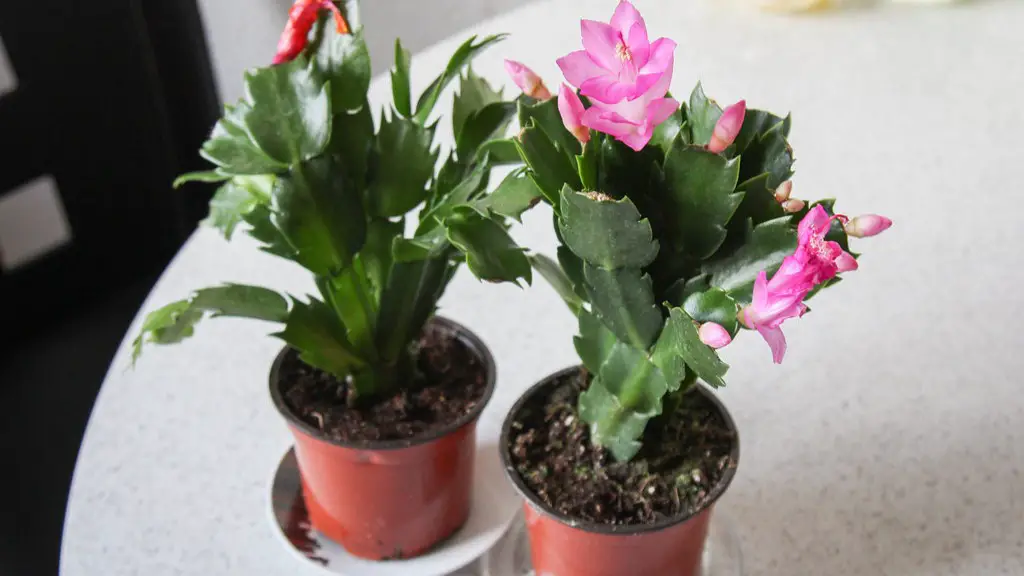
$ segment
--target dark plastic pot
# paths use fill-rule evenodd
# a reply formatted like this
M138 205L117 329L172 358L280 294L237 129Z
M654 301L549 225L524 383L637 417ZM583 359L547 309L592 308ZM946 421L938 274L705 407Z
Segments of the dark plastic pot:
M295 437L297 458L302 480L304 498L313 527L354 555L373 560L415 557L423 553L458 530L468 520L476 448L475 443L477 420L493 393L496 378L493 358L483 342L465 327L447 319L435 317L429 322L454 332L457 338L478 356L487 373L487 386L483 398L473 411L445 429L425 437L392 441L346 443L325 437L321 432L300 420L283 401L279 379L279 369L287 348L277 357L270 374L270 391L275 405L286 420Z
M553 374L532 387L517 401L504 422L501 439L501 456L507 475L525 500L524 507L534 573L544 576L623 576L627 575L676 576L697 576L715 502L727 489L735 474L735 467L729 468L718 485L714 488L706 505L691 515L667 519L654 525L622 526L589 523L561 514L543 503L525 483L513 466L510 451L511 426L525 404L533 397L544 392L562 377L582 369L574 366ZM710 399L722 415L728 427L735 432L735 424L725 407L705 386L699 386L700 392ZM731 455L735 463L739 459L739 444L737 435Z

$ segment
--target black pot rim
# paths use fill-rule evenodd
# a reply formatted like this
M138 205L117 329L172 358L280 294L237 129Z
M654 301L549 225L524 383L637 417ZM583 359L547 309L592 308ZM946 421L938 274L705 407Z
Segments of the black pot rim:
M522 394L508 413L502 427L499 448L500 455L505 472L519 493L531 506L565 525L590 533L609 535L635 536L659 531L685 523L713 506L726 491L734 478L739 460L739 435L733 418L717 396L705 385L699 384L696 388L712 402L722 416L728 428L733 431L734 440L730 455L735 465L728 468L724 473L722 478L712 490L703 506L689 514L665 519L653 524L631 525L612 525L589 522L575 518L557 511L540 500L524 481L512 463L509 442L512 424L525 403L542 389L550 385L562 377L583 370L582 364L563 369L551 374L535 384Z
M321 431L301 420L285 403L280 387L279 371L284 358L292 348L286 345L277 356L271 368L269 380L270 393L273 403L279 412L291 426L316 439L335 446L357 450L374 451L388 451L405 449L434 442L477 420L492 398L496 383L496 364L490 351L478 336L463 325L444 317L434 316L426 324L438 326L453 332L456 338L477 355L485 367L487 383L483 396L473 409L448 426L425 435L404 439L347 442L329 437Z

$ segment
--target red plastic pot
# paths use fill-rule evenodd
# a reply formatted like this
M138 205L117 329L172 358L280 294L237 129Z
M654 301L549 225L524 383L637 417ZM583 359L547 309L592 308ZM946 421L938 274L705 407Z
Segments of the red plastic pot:
M494 360L486 346L469 330L451 320L435 317L430 322L450 330L479 357L487 372L487 385L484 396L474 410L447 428L429 436L404 440L357 443L344 443L327 437L298 418L283 401L279 378L280 365L288 349L281 351L271 370L270 389L274 404L285 418L293 434L305 501L313 528L342 545L349 553L366 559L377 560L414 557L423 553L458 530L469 518L477 420L492 395L496 381Z
M578 371L582 367L572 367L553 374L529 389L515 404L504 422L501 440L501 456L507 474L525 501L524 508L534 571L539 576L698 576L714 503L727 489L735 473L735 467L729 468L719 483L713 490L705 506L691 515L671 518L652 525L626 526L598 524L578 520L557 512L541 501L522 479L512 464L510 449L511 427L524 405L536 395L543 393L564 376ZM707 388L700 386L699 391L710 399L722 415L728 427L735 432L735 424L725 407ZM737 435L730 456L738 463L739 443Z

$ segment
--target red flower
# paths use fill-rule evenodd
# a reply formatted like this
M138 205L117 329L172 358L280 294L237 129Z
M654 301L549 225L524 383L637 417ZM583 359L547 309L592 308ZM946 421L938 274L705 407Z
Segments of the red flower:
M289 12L289 18L278 44L277 51L273 61L274 65L291 61L299 55L307 46L309 33L321 10L330 10L333 14L338 33L347 35L350 31L348 24L341 12L331 0L296 0Z

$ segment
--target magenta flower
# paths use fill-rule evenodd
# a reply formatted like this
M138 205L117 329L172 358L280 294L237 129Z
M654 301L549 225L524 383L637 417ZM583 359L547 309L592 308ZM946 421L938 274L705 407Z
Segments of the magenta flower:
M505 59L505 69L516 85L529 97L539 100L545 100L550 99L552 95L539 76L533 70L521 63L516 61Z
M707 322L700 325L698 332L699 337L702 343L714 349L719 349L731 343L732 338L728 331L721 325L713 322Z
M766 272L760 271L754 285L751 304L743 309L740 316L741 322L746 326L757 330L772 349L773 361L777 364L781 364L786 351L787 344L780 326L787 319L801 316L808 309L802 302L807 292L775 292L770 289ZM773 280L780 275L776 273Z
M829 215L822 206L818 205L811 209L798 225L798 247L792 255L787 256L769 282L765 271L761 271L754 285L751 304L741 311L740 321L749 328L756 329L771 347L775 363L781 363L786 350L786 342L780 326L787 319L801 316L806 310L803 300L817 286L833 278L839 273L858 269L856 260L837 243L825 239L833 220L842 217Z
M587 143L590 139L590 130L581 123L585 112L585 107L576 92L566 85L562 84L559 92L557 104L563 124L567 130L571 133L582 143Z
M655 127L674 113L680 105L674 99L666 98L673 72L675 42L664 37L650 43L644 19L629 1L621 0L609 24L587 20L581 21L581 33L584 50L573 52L557 61L567 81L591 100L592 106L583 114L582 125L610 135L639 152L650 140Z
M720 153L724 151L734 142L740 131L744 120L746 108L745 100L742 100L737 103L728 107L724 110L715 127L709 144L708 145L708 150L715 153Z
M874 236L888 229L892 224L891 220L882 216L871 214L857 216L845 224L845 229L848 235L860 238L864 238Z

